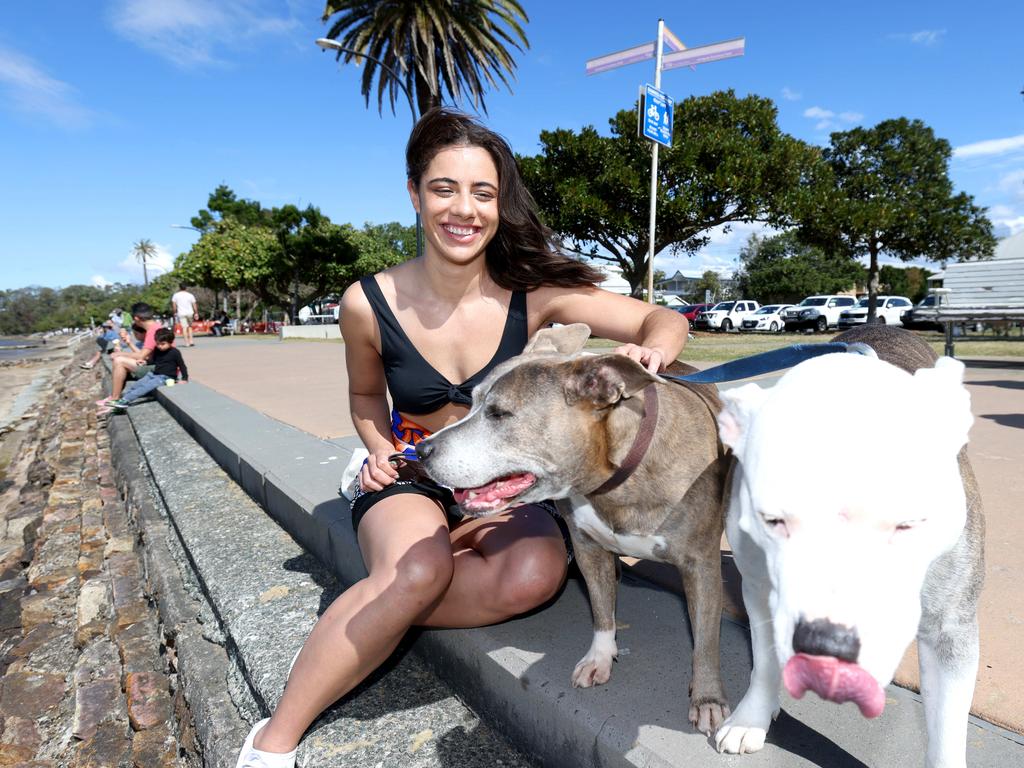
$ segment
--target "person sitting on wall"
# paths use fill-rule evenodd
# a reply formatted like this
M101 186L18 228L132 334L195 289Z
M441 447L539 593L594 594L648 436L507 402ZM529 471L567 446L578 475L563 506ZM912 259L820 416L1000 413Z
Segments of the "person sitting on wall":
M101 416L114 412L123 412L124 408L152 392L159 387L179 380L183 382L188 382L188 370L180 351L174 347L175 334L173 330L161 328L155 332L156 347L152 354L153 370L127 386L120 399L112 400L98 411L97 415Z
M222 309L214 314L210 328L213 335L218 337L223 336L230 327L230 318L226 311Z
M133 323L144 329L145 333L141 349L135 352L114 354L112 360L112 395L96 402L100 406L106 406L109 402L120 398L129 375L139 379L152 370L151 357L156 347L155 333L162 327L161 321L155 319L152 307L145 302L138 302L131 307Z
M112 353L115 349L116 343L118 339L118 333L112 321L108 320L103 323L95 340L98 349L88 361L80 365L80 368L87 370L92 369L100 359L104 353Z

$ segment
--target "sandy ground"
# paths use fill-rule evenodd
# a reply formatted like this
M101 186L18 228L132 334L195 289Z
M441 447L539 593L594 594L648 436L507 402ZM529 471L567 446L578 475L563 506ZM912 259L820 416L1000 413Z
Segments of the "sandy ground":
M1016 588L1024 583L1024 517L1019 512L1024 486L1021 459L1024 455L1024 359L968 359L966 377L975 419L968 450L982 491L987 517L987 581L980 608L982 658L973 710L985 719L1024 734L1024 667L1017 662L1016 651L1024 645L1024 599ZM243 338L198 338L196 346L183 351L193 379L275 418L321 437L341 437L355 434L348 411L343 343L258 340ZM917 686L916 656L911 648L896 680L912 687ZM902 450L913 450L914 435L908 435L893 452L894 461Z
M0 520L8 505L16 501L20 486L31 457L26 455L22 448L29 429L61 368L73 355L74 349L54 349L39 355L0 364Z

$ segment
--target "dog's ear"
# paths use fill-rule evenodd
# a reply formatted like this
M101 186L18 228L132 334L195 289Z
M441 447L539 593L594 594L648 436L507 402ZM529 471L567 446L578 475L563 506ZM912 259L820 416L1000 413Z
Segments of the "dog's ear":
M921 422L928 437L919 436L923 441L942 451L958 452L968 440L968 432L973 423L969 393L962 382L965 367L963 363L948 357L940 357L934 367L918 369L914 374L914 385L918 392L916 403L922 414Z
M631 397L651 383L660 381L659 377L649 372L639 363L623 355L615 354L606 354L598 356L586 356L573 360L569 365L569 371L563 386L566 403L572 405L581 400L590 401L599 408L610 406L625 398Z
M719 433L723 444L732 449L734 453L741 453L746 441L752 419L768 396L768 391L753 382L739 387L725 391L719 394L724 406L718 417Z
M581 323L576 323L567 325L541 329L530 338L525 347L522 354L547 354L572 355L582 350L590 336L591 330L588 325Z

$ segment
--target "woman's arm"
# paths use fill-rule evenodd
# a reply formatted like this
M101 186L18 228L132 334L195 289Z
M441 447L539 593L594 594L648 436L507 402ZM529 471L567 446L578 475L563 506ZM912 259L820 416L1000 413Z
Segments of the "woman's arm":
M395 451L391 436L391 421L386 396L386 382L376 339L378 332L371 308L359 284L355 283L348 288L342 298L339 315L339 323L345 344L346 363L349 385L349 402L352 420L358 434L370 454L360 474L360 483L364 490L378 490L394 481L399 475L386 459Z
M652 372L662 370L678 358L687 340L689 329L688 321L680 313L593 287L569 289L550 287L542 287L531 293L529 298L531 317L536 311L539 324L532 327L543 327L552 322L567 324L577 322L587 323L595 335L623 343L614 351L626 355L639 362Z

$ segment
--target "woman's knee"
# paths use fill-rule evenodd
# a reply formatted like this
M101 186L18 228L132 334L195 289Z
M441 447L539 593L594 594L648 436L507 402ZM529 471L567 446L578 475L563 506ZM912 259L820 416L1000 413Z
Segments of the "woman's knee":
M447 590L451 582L454 570L454 564L450 549L446 549L431 542L422 542L414 546L395 563L393 575L393 587L402 598L412 601L418 607L434 601Z
M567 571L567 554L559 542L531 541L528 546L518 547L516 552L510 552L505 565L498 576L496 598L501 609L509 616L525 613L547 602L558 593L564 583Z

